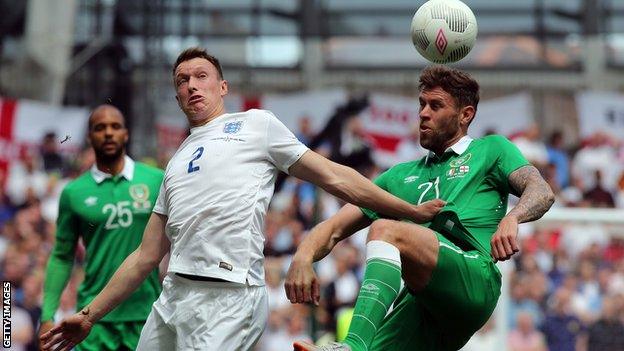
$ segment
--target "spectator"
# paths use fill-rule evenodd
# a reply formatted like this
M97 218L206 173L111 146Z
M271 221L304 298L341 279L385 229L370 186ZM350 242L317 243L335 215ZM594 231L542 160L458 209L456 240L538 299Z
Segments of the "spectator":
M522 135L512 141L519 149L526 159L539 169L542 170L547 166L549 158L547 149L545 145L540 139L540 130L538 125L534 123L527 128Z
M270 311L266 328L256 347L256 351L270 351L277 350L281 347L280 343L284 342L283 338L284 330L286 322L285 315L287 311L274 310Z
M11 305L11 315L10 319L11 323L11 346L8 350L15 351L27 351L27 345L34 339L34 330L31 323L29 315L24 309L16 305ZM4 316L3 318L3 326L4 324Z
M573 222L563 226L561 239L560 241L570 258L574 259L587 247L596 244L603 250L609 243L609 234L604 226L598 223L591 223Z
M14 205L21 205L44 197L48 190L48 175L38 168L36 157L26 150L22 156L21 160L17 162L11 167L7 181L7 194Z
M283 283L281 265L279 259L273 258L268 258L265 262L265 267L266 285L268 293L269 313L281 311L291 306L286 296L283 287Z
M579 274L579 279L577 292L573 296L575 312L584 322L589 323L596 319L600 311L602 297L599 284L597 279L598 277L597 269L593 262L589 260L582 260L579 264L578 268Z
M572 314L570 306L571 292L567 287L562 287L557 290L552 298L550 311L546 316L542 330L545 336L549 351L575 351L578 343L582 343L583 334L585 333L584 327L580 319Z
M363 111L369 104L368 99L365 95L364 97L351 99L344 105L339 107L330 118L325 126L310 143L309 148L314 149L327 142L330 148L330 159L356 169L361 172L372 166L371 147L367 135L364 130L359 117L359 113Z
M516 327L516 322L518 319L518 315L522 313L530 315L532 319L532 324L538 326L542 324L543 316L539 303L530 297L529 293L530 285L530 278L525 275L520 275L513 280L511 284L511 301L508 318L509 327L513 329Z
M588 138L584 146L575 155L572 162L572 175L580 178L586 188L580 190L584 192L587 190L595 187L596 178L595 177L596 171L601 171L602 188L612 191L616 189L618 178L622 170L622 165L618 161L617 152L610 137L606 133L598 132Z
M584 199L590 203L592 207L605 208L615 208L615 202L612 194L607 190L603 187L602 174L600 170L595 170L595 177L594 186L590 189L584 193Z
M41 305L40 307L42 288L42 272L38 272L29 275L23 282L23 289L24 297L21 306L29 315L32 329L32 338L26 346L27 351L35 351L39 350L39 345L37 335L35 331L38 330L41 313Z
M548 162L556 167L556 178L558 185L562 188L568 187L570 180L570 159L563 147L563 133L558 130L551 134L547 147L548 158Z
M65 167L65 161L62 155L60 154L58 146L60 143L57 139L57 135L53 132L49 132L44 135L42 142L40 150L43 163L43 168L46 173L52 173L63 174Z
M544 335L534 327L532 316L526 312L520 312L517 316L516 328L511 331L509 335L508 343L510 351L546 351L546 345L544 339Z
M544 178L551 188L557 196L563 189L559 182L558 176L558 169L556 164L552 163L548 163L541 169L541 173Z
M565 207L586 207L592 205L583 200L583 196L584 190L586 187L581 178L577 176L571 176L570 185L560 191L557 195L557 199L555 204L560 204Z
M609 242L609 243L605 249L604 256L605 260L610 263L614 263L624 258L624 238L618 237L612 237Z
M292 196L289 198L277 198L278 201L284 200L289 202L285 204L276 205L273 210L269 211L265 220L266 224L266 242L264 250L265 255L270 256L282 256L294 252L294 239L299 232L303 230L302 224L295 218L296 209L292 206L293 200Z
M536 303L539 306L540 312L541 319L537 321L541 324L536 324L536 326L540 326L543 321L543 311L547 303L547 298L549 291L549 283L546 274L540 271L536 271L538 272L533 273L528 276L528 281L529 285L528 290L528 297Z
M314 133L312 129L311 117L305 115L300 117L298 121L298 130L296 134L297 139L299 139L304 145L308 146L314 137Z
M547 230L541 229L536 229L533 237L535 245L534 249L532 250L536 263L538 266L540 271L546 273L550 272L553 268L553 252L555 247L554 240L554 236L552 232Z
M3 190L6 179L6 174L4 170L0 168L0 227L6 222L10 220L14 215L16 211L9 198Z
M331 315L336 316L339 309L353 306L359 293L360 283L351 268L351 258L354 254L355 248L349 245L341 245L334 257L334 263L336 271L336 275L327 286L325 295L327 302L327 310ZM333 329L334 321L332 321L331 329Z
M565 278L571 269L571 265L569 257L566 250L563 248L558 248L553 254L553 269L548 273L548 277L551 283L552 287L551 291L555 290L563 284Z
M310 229L313 225L316 206L316 198L317 192L316 187L312 184L293 177L289 177L285 181L279 194L275 195L280 197L286 192L288 197L286 201L288 207L296 211L296 219L302 222L305 229Z
M12 296L12 301L15 301L19 305L23 303L24 295L22 287L24 279L28 274L30 267L30 260L28 254L24 253L17 249L17 245L13 244L7 251L2 266L2 281L10 281L12 284L12 288L14 292Z
M15 232L13 219L0 224L0 262L4 262L5 254L9 246L13 244L13 239L16 235ZM0 276L4 275L3 271L0 271Z
M500 342L497 334L494 329L494 321L493 317L492 317L464 346L461 351L500 351Z
M624 350L624 325L620 317L623 306L618 305L618 300L612 297L605 297L603 300L602 313L602 317L588 328L588 340L587 351L605 351Z
M307 323L308 313L301 308L306 306L291 306L286 313L269 316L269 330L265 332L258 346L259 351L266 351L283 350L286 345L291 345L294 341L303 339L312 342L312 337L307 333L308 327Z
M616 197L618 207L624 207L624 171L622 171L618 179Z
M615 268L611 279L609 283L608 292L612 294L621 294L622 291L624 291L624 259L617 261L614 265Z

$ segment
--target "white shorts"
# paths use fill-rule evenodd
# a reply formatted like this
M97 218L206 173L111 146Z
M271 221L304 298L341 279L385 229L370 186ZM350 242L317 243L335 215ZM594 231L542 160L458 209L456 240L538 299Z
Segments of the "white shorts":
M194 281L169 273L163 282L163 290L158 299L154 304L141 333L137 350L142 351L204 350L227 351L250 351L259 339L266 326L268 315L268 298L265 286L248 286L235 283Z

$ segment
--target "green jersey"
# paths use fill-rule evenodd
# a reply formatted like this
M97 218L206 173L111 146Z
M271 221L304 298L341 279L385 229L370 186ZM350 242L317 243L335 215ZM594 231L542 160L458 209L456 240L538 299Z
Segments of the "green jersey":
M438 198L445 200L447 204L428 226L444 235L461 248L467 250L476 249L484 253L490 254L490 240L495 232L500 221L506 213L508 196L511 190L508 180L509 174L521 167L529 164L514 144L504 137L497 135L493 135L473 140L466 136L439 157L432 153L420 160L396 165L379 176L375 181L378 186L400 198L415 204ZM379 218L378 214L367 209L362 210L371 219Z
M68 184L64 189L60 198L55 244L49 261L44 289L44 299L42 315L42 321L52 320L59 303L60 296L71 275L77 242L81 237L86 248L85 267L85 278L78 290L77 307L80 309L88 304L104 287L127 256L135 250L141 242L144 230L158 195L164 172L158 169L136 162L126 157L123 171L114 177L100 171L95 167ZM149 314L152 304L157 298L161 289L157 270L154 270L136 291L121 304L102 319L103 322L145 321Z

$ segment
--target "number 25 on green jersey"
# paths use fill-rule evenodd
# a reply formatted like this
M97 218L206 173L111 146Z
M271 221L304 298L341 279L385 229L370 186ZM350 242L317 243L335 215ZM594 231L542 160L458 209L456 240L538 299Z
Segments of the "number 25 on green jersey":
M133 214L132 214L130 201L120 201L115 204L111 203L107 204L102 207L102 212L108 216L107 220L105 224L105 229L109 230L116 229L120 227L127 228L131 226L133 222Z

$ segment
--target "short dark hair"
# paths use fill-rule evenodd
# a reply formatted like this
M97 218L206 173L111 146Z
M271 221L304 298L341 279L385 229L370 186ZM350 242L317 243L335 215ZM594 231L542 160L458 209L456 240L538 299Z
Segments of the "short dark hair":
M123 127L126 128L126 122L124 114L115 106L110 104L103 104L94 108L91 112L88 118L88 131L91 132L93 127L93 116L98 112L108 109L114 111L121 116L123 123Z
M479 99L479 92L480 88L478 83L472 76L465 72L456 69L441 65L434 65L426 68L422 71L419 80L419 87L420 91L429 90L434 89L438 87L451 95L454 99L459 109L467 106L473 106L476 112Z
M174 65L172 74L175 75L175 70L182 62L190 60L194 58L203 58L209 61L217 70L220 79L223 79L223 74L221 66L217 58L209 54L204 48L196 47L192 47L186 49L178 56Z

